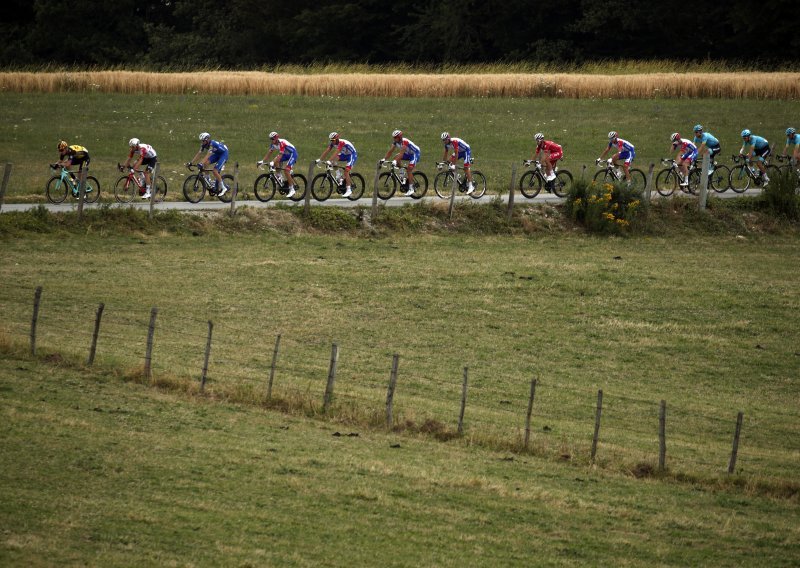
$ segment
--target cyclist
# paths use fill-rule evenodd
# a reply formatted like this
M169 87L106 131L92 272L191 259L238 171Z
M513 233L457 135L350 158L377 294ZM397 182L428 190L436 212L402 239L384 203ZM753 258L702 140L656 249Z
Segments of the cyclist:
M680 182L680 187L688 187L688 170L697 157L698 150L694 143L681 137L680 133L676 132L670 136L673 150L677 150L676 163L682 175Z
M199 135L201 146L195 156L187 165L189 165L198 160L203 153L207 153L202 161L197 163L198 167L202 169L209 164L215 164L212 170L216 180L216 188L218 192L218 197L224 195L229 189L224 183L222 179L221 174L229 155L227 146L224 143L211 139L210 133L204 132Z
M617 151L611 159L614 164L618 166L621 162L624 172L626 180L631 181L629 169L632 162L635 157L635 147L629 142L618 137L617 131L612 131L608 133L609 144L601 155L598 161L603 160L609 151L616 146ZM619 176L621 172L617 169L617 175Z
M57 164L63 167L69 171L69 167L73 165L77 165L79 169L78 171L82 171L84 165L88 168L90 161L90 156L88 151L85 147L78 145L69 145L66 141L62 140L58 143L59 159ZM73 178L76 177L70 172Z
M701 124L694 125L694 135L693 142L697 148L697 152L698 156L702 156L707 151L709 152L710 162L709 173L713 172L714 168L714 162L715 156L721 152L721 148L719 140L709 133L705 132Z
M420 148L409 139L404 137L402 130L394 130L392 133L393 142L385 156L381 161L382 163L388 160L393 151L397 148L398 150L392 161L392 165L395 167L400 160L404 160L408 162L406 166L408 185L405 194L407 196L413 195L415 189L413 171L420 158L421 154Z
M340 138L338 132L334 131L329 134L329 140L330 142L328 147L316 162L318 163L326 159L327 155L332 152L337 153L337 159L341 162L346 162L344 169L344 177L346 186L346 190L342 197L349 197L352 193L352 184L350 175L350 171L357 161L357 152L352 143L347 140Z
M288 189L287 197L292 198L295 193L294 179L291 174L293 166L299 157L295 146L285 139L279 137L278 133L274 131L269 134L270 143L267 153L262 160L257 163L259 166L270 160L273 154L277 151L278 155L275 161L270 162L270 166L278 168L283 168L285 172Z
M756 166L760 171L763 178L763 186L766 186L770 181L765 169L764 161L771 153L770 147L768 142L765 138L752 134L749 129L745 129L740 133L743 140L743 145L739 153L748 160L752 160L754 156L758 158L755 161Z
M138 138L132 138L129 142L130 151L124 167L129 168L134 155L138 156L133 168L135 170L144 165L145 188L145 192L141 197L148 200L151 196L151 172L155 166L157 159L157 155L155 149L151 146L147 144L142 144Z
M444 144L444 150L443 161L449 161L451 164L451 169L455 169L455 162L460 159L463 160L463 166L468 184L466 194L468 195L474 192L475 188L472 179L471 165L472 161L471 150L470 146L462 139L454 138L447 132L442 132L440 137ZM448 157L448 148L452 146L452 152Z
M783 151L783 156L787 158L787 153L790 146L793 146L793 152L792 157L795 164L800 163L800 134L797 133L795 127L790 127L786 129L785 133L787 137L786 144Z
M546 140L541 132L535 134L534 138L537 145L531 161L535 161L541 152L546 172L546 180L549 186L556 176L554 171L557 161L563 157L563 150L561 146L552 141Z

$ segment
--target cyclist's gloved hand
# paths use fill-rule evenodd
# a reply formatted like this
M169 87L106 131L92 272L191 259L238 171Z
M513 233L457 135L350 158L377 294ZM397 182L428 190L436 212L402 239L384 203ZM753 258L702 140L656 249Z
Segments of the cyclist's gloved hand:
M262 166L264 164L263 160L259 160L258 162L257 160L257 166Z
M332 166L332 162L329 160L327 160L326 163L327 166Z
M315 162L317 165L320 164L321 160L320 159L316 159Z
M272 168L276 167L275 166L275 161L273 160L274 161L270 161L269 166Z
M391 163L393 167L397 167L397 161L393 159Z
M449 166L449 169L454 171L456 169L456 165L451 163Z

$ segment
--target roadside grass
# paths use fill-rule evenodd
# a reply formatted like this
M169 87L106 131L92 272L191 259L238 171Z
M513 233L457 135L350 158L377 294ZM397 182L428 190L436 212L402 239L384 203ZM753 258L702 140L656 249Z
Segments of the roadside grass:
M594 176L594 160L605 148L608 130L614 129L637 146L637 165L643 168L669 154L669 134L677 130L687 135L696 122L701 122L723 142L723 158L739 150L741 129L745 126L782 147L783 132L797 114L799 101L702 99L627 100L623 99L579 100L515 98L380 98L309 96L130 95L98 93L17 94L0 92L0 105L6 113L0 124L0 137L7 142L3 161L14 164L6 201L45 201L44 188L50 173L47 165L57 159L56 144L61 139L88 147L92 156L92 173L100 179L103 200L113 200L113 185L120 175L114 166L127 158L127 142L133 135L156 147L168 186L168 199L183 199L180 188L189 172L182 165L197 152L199 131L208 131L228 144L232 152L228 172L239 161L242 198L253 199L252 184L258 173L254 163L265 155L268 131L276 130L297 145L300 156L298 170L307 176L309 163L325 150L328 132L335 130L355 144L360 154L356 169L366 177L369 196L376 162L389 148L391 130L400 128L423 149L420 169L426 172L433 184L434 164L444 153L438 133L446 130L469 141L476 159L475 166L487 175L490 193L507 193L512 163L531 157L534 132L541 131L564 146L566 156L562 166L580 177L582 164L589 165L585 176Z

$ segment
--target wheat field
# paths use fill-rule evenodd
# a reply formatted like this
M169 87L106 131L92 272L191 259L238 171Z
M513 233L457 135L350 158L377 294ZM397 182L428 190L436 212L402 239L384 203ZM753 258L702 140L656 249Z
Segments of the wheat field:
M800 98L800 72L726 72L718 73L696 72L672 72L621 74L561 73L418 73L321 73L315 74L250 71L213 71L158 73L142 71L100 70L96 71L28 72L0 72L0 92L26 93L85 92L175 94L346 96L375 97L547 97L573 99L612 98L642 99L665 98L711 98L793 100Z

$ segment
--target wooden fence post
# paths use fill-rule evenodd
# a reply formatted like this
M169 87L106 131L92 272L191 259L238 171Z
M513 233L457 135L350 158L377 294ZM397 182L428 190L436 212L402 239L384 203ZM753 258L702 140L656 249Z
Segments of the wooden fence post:
M279 353L279 349L281 337L281 334L278 334L276 338L270 370L270 373L267 390L267 398L270 399L272 398L272 392L273 384Z
M399 361L399 354L394 354L393 357L392 365L387 393L386 406L386 414L387 428L391 429L393 425L393 401L397 380Z
M601 388L598 392L597 401L595 422L593 438L591 452L591 462L594 463L596 455L600 427L602 407L603 392Z
M511 221L513 212L514 199L515 187L517 172L517 164L515 161L512 165L511 181L509 188L508 208L507 213L507 217L508 221Z
M740 437L741 430L743 419L743 411L738 411L737 418L734 436L731 456L729 461L727 473L730 474L734 473L738 452L738 448Z
M645 190L643 193L643 198L647 206L649 206L651 199L651 193L653 190L653 176L655 165L656 164L651 162L648 171Z
M700 182L699 205L699 209L703 210L706 208L708 196L708 187L710 164L710 153L707 149L702 158L701 178Z
M533 379L531 383L529 400L527 410L525 426L524 444L524 448L527 449L529 445L530 438L531 432L531 419L535 396L535 392L537 383L537 379Z
M457 170L452 170L452 174L451 185L452 192L450 197L448 213L449 219L452 220L453 216L454 204L455 200L455 196L458 190ZM443 184L447 179L447 173L443 179ZM450 168L446 163L445 168ZM448 170L444 170L447 172Z
M78 217L81 221L83 214L83 210L85 199L85 190L86 180L88 173L88 166L85 168L82 167L79 173L78 200ZM97 191L98 187L94 189Z
M332 346L328 377L324 397L323 412L327 413L329 410L333 396L337 362L338 362L338 347L335 342Z
M232 189L232 196L231 201L230 216L234 216L236 208L236 202L238 194L238 189L239 185L238 181L239 169L239 164L237 160L234 165L234 186Z
M151 181L149 206L148 215L149 219L152 220L154 211L154 204L156 199L157 189L157 185L158 175L160 167L158 162L156 162L151 173Z
M144 371L145 377L149 379L152 378L152 354L155 326L158 309L154 306L151 310L150 320L148 330L147 342L145 360L145 367Z
M379 161L377 162L373 186L373 191L371 207L371 216L373 220L377 217L378 200L378 185L380 174L381 166L381 162Z
M206 382L210 356L212 342L213 324L212 320L208 320L208 332L206 348L205 347L204 365L202 370L201 381L201 392L204 392Z
M36 335L42 290L42 286L38 286L35 291L34 300L33 311L31 323L30 338L30 345L31 355L35 357L36 351Z
M659 422L659 464L658 466L660 471L664 471L666 463L666 401L662 399L660 403Z
M461 403L458 425L458 434L461 435L463 434L463 422L465 411L467 397L468 379L468 367L464 367L463 374L462 396Z
M582 165L581 176L581 181L584 181L587 167L586 164L584 164Z
M309 166L308 172L307 181L306 191L304 199L304 212L307 216L310 215L311 190L314 173L314 170L316 162L312 161Z
M4 202L5 195L9 181L12 169L12 163L6 163L5 166L2 181L0 184L0 211L2 210L2 206Z
M90 352L87 361L87 366L92 366L95 358L97 344L102 316L104 309L104 303L100 303L96 312L96 317L90 350Z

